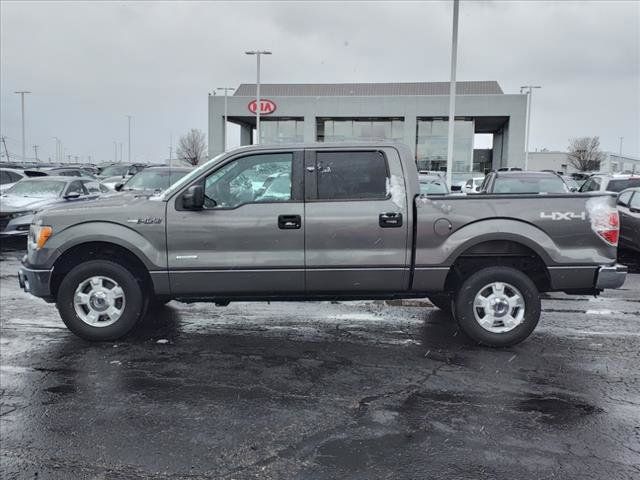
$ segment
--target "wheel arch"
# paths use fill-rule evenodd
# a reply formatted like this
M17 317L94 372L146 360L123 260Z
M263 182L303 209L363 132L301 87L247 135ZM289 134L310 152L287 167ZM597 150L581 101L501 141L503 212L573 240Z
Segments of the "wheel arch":
M143 288L148 288L153 289L153 282L147 266L142 259L131 250L117 243L109 241L94 241L96 240L78 243L66 249L54 262L52 276L50 282L50 289L52 296L56 296L63 278L68 273L76 266L87 261L99 259L112 261L128 269L136 278L141 284Z

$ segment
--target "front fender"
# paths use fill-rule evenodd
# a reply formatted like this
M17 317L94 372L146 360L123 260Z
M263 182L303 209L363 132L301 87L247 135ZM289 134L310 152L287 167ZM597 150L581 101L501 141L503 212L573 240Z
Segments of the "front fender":
M28 252L27 260L29 264L48 269L52 268L57 259L68 250L82 244L94 242L104 242L114 244L127 249L139 258L148 270L166 270L167 266L165 229L164 224L136 225L136 229L116 223L104 221L88 221L88 222L72 225L59 232L54 229L54 233L43 248L37 251L30 248Z

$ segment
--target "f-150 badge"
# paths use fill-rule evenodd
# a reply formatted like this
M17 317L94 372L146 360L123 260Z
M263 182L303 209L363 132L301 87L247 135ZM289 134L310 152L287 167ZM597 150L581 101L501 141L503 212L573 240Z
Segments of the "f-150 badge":
M128 218L127 223L143 224L158 224L162 223L162 219L158 217L144 217L146 218L129 219Z
M568 221L576 219L586 220L586 213L584 212L579 213L571 212L549 212L551 213L544 212L540 212L540 219L546 219L556 221L566 220Z

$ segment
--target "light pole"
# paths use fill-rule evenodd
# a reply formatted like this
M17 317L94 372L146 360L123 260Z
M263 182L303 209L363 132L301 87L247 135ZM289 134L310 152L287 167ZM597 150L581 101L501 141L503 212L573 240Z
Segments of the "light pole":
M118 159L118 155L117 142L115 141L113 141L114 147L114 163L117 163Z
M15 94L20 94L21 98L21 111L22 133L22 161L25 161L26 152L25 147L26 149L25 134L25 118L24 95L26 94L30 94L30 91L16 91Z
M525 146L525 156L524 171L528 170L528 164L529 142L529 136L531 120L531 115L532 95L533 89L538 89L542 86L525 85L527 86L521 86L520 91L521 95L526 89L527 97L527 118L526 123Z
M624 136L620 136L619 139L619 157L622 158L622 150Z
M38 151L39 145L33 145L34 153L36 162L39 162L38 155Z
M245 54L250 55L255 55L257 59L257 71L256 94L256 144L260 144L260 115L261 111L260 94L260 61L261 55L270 55L273 53L270 51L265 51L256 50L254 51L246 51Z
M219 91L219 90L224 91L224 127L223 132L224 130L223 143L223 151L227 151L227 124L228 110L227 95L229 91L233 91L235 88L227 87L219 87L214 90Z
M130 115L126 115L128 119L128 163L131 163L131 122L132 116Z
M452 38L451 61L450 89L449 94L449 110L448 133L447 160L447 168L446 175L447 183L451 189L452 181L454 138L455 126L455 111L456 89L456 76L457 54L458 21L459 5L459 0L454 0L453 5L453 17Z
M56 143L56 152L55 154L56 162L60 163L61 162L60 157L60 140L59 138L54 136L53 139L55 139Z

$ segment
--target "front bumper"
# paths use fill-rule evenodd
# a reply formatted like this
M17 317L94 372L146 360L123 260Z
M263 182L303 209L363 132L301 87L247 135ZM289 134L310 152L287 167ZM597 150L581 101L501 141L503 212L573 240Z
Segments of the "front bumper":
M596 287L598 290L619 288L624 284L628 270L627 266L618 264L611 266L604 266L599 268L596 277Z
M32 269L23 264L18 273L18 279L20 287L26 292L38 297L48 299L51 297L50 282L53 270Z

